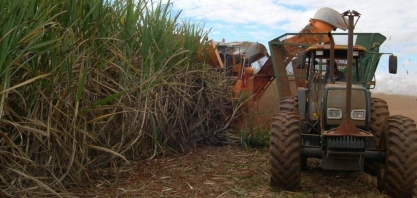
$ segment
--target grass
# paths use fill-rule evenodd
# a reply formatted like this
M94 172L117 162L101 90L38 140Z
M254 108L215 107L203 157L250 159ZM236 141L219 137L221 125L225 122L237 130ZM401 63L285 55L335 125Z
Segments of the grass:
M85 1L45 0L33 1L17 0L3 2L0 6L0 106L0 162L1 196L34 196L41 195L65 196L69 186L89 186L93 178L118 177L123 165L128 165L135 160L160 156L169 151L186 152L191 145L216 143L232 118L228 112L233 111L227 85L222 84L222 74L195 58L204 56L206 32L203 25L178 20L179 13L174 13L171 9L172 4L142 0L116 0L112 1L98 0Z
M180 153L190 153L198 145L216 145L242 140L248 150L252 150L251 145L263 145L266 138L263 131L251 130L233 137L228 132L232 120L241 115L240 108L243 102L231 100L229 85L225 84L222 73L204 63L207 32L202 24L178 20L180 13L171 11L172 4L143 0L73 0L40 0L36 1L14 0L0 3L0 181L0 197L70 196L69 189L119 185L117 180L130 173L135 161L147 163L167 172L158 172L158 177L147 180L154 170L146 165L137 167L139 171L134 181L146 181L151 183L138 183L134 190L120 186L117 193L144 189L151 185L163 196L184 192L194 195L250 196L283 193L271 191L266 187L265 156L249 153L220 150L216 153L179 156ZM191 173L177 179L178 171L185 171ZM176 152L176 158L159 158ZM196 174L202 174L205 180L195 179ZM225 156L220 160L214 160L214 155ZM182 185L179 189L171 187L178 182Z

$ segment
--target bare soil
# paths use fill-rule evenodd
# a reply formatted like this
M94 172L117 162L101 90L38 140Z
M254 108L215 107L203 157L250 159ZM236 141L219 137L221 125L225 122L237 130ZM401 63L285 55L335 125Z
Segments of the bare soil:
M190 152L183 154L172 154L168 156L136 162L132 168L116 180L97 181L97 185L91 189L77 190L72 191L73 195L80 197L318 197L387 197L376 190L376 177L360 172L346 172L321 170L319 160L308 159L309 170L301 172L301 189L297 192L291 192L274 189L269 186L269 157L267 148L261 148L245 150L238 146L229 146L213 147L196 147ZM373 97L382 98L388 102L391 115L405 115L417 121L417 114L415 110L417 106L417 97L381 94L373 94Z
M403 115L408 117L412 119L416 122L417 122L417 96L405 95L386 94L382 93L373 93L371 96L383 99L388 102L387 103L389 107L390 115Z
M96 188L73 194L82 197L319 197L387 197L376 190L376 178L361 172L347 172L325 171L320 168L320 161L312 159L308 160L309 170L301 172L301 188L299 192L291 192L274 189L269 186L269 171L268 152L267 148L254 149L246 151L237 146L222 146L220 147L199 147L186 154L176 155L137 162L134 169L111 183L98 180Z

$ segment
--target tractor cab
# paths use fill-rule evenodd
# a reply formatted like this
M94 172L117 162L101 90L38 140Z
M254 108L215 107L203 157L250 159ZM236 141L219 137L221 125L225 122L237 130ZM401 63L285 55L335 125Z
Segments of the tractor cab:
M345 118L348 113L353 116L352 118L355 125L364 130L368 130L369 123L370 105L368 101L370 101L370 95L365 86L367 84L365 71L366 65L362 63L366 53L366 49L361 46L354 46L353 57L353 66L355 75L351 77L353 85L352 88L352 98L355 98L353 105L353 109L349 112L345 112L346 108L345 98L347 85L346 79L347 73L347 46L341 45L334 46L334 57L332 62L330 55L331 45L313 45L303 52L298 54L297 61L299 64L298 68L305 69L306 82L304 87L298 87L299 104L305 111L300 112L303 119L308 120L308 125L316 126L317 131L323 130L328 130L339 126ZM307 127L302 127L309 131L313 131ZM337 65L337 67L333 67L330 65ZM338 76L336 72L340 73ZM339 77L343 75L343 78Z
M319 78L322 82L345 81L347 79L335 78L334 74L336 70L341 72L346 77L347 63L347 46L343 45L334 45L334 60L333 67L331 66L330 55L330 45L314 45L309 47L304 51L298 54L297 59L298 64L299 62L298 68L306 69L306 77L308 82L311 83L316 82ZM360 84L364 85L368 83L365 77L367 76L365 72L366 65L363 60L366 56L366 49L361 46L354 46L353 57L353 64L354 72L352 78L352 82L355 84ZM334 71L332 80L331 77L331 69L335 70Z

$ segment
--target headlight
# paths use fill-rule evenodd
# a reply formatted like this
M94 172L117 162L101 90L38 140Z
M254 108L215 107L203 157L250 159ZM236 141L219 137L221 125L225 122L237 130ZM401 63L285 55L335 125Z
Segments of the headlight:
M351 118L355 120L365 120L365 110L352 110L351 113Z
M339 109L332 108L328 108L327 111L327 118L330 119L341 119L342 117L342 111Z

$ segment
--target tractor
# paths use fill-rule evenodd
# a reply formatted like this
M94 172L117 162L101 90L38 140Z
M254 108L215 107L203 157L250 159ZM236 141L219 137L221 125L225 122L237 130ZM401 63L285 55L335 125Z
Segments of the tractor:
M383 35L376 33L353 33L354 27L360 17L360 13L349 10L341 14L331 9L326 15L320 15L316 18L328 18L331 22L324 24L330 27L329 33L321 33L309 32L282 36L269 42L275 76L280 97L280 104L278 113L274 115L271 121L270 144L270 182L271 186L290 191L300 190L300 179L301 171L307 168L307 159L312 158L321 159L321 169L326 170L355 171L363 171L377 175L378 190L394 197L412 197L416 186L417 172L417 131L415 122L410 118L399 115L389 115L387 102L378 98L373 98L370 89L375 86L374 75L381 56L385 54L389 54L389 72L393 74L397 73L397 57L389 53L380 53L379 47L385 39ZM344 73L346 77L343 81L335 76L336 70ZM331 33L336 28L347 29L349 33ZM292 38L305 38L306 42L288 42ZM317 42L312 44L311 39Z

